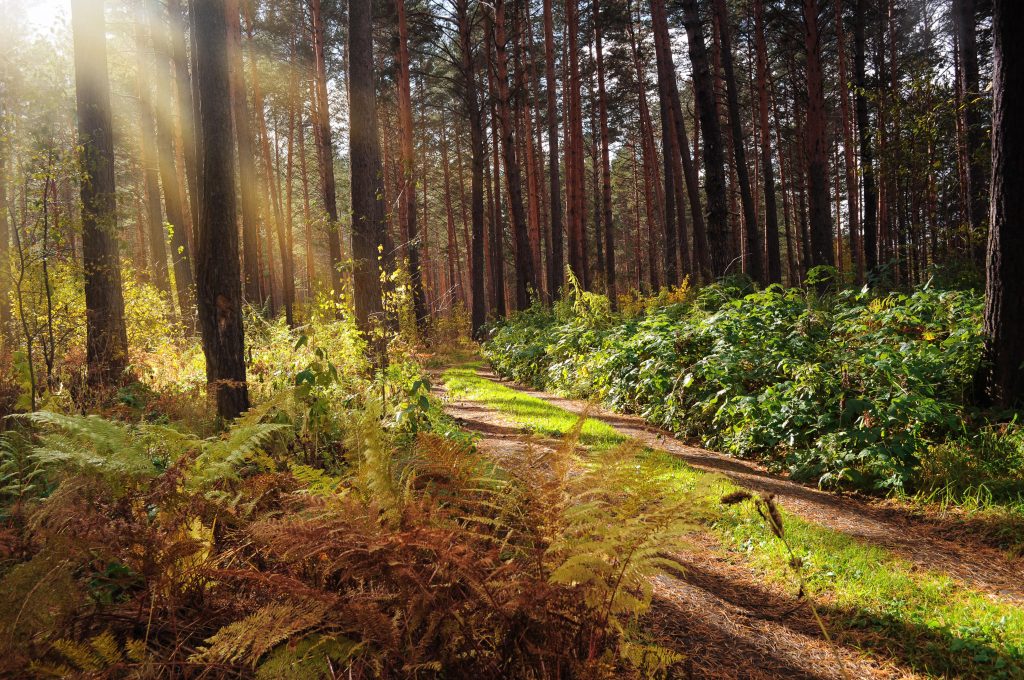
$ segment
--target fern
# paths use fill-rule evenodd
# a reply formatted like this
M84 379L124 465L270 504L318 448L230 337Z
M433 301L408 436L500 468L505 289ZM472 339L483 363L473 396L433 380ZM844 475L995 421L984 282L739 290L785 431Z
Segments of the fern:
M67 639L60 639L51 644L50 651L57 660L53 662L38 662L31 664L30 670L38 676L61 678L84 674L90 676L107 675L114 671L133 667L141 671L140 676L145 676L151 664L151 656L144 642L130 638L121 646L112 632L107 630L83 642Z
M31 422L44 428L31 457L40 465L76 469L100 475L115 487L121 488L131 481L156 477L185 454L196 453L186 476L186 487L193 491L207 488L221 481L237 479L239 470L250 464L262 470L273 468L273 462L263 454L277 438L287 436L289 426L282 424L238 423L223 436L201 439L165 426L148 424L130 425L92 415L83 416L41 411L24 416Z
M331 671L332 667L337 667L354 657L362 648L361 644L344 636L313 634L304 637L296 643L278 645L257 668L256 677L260 680L313 680L336 677Z
M31 443L21 432L9 431L0 435L0 508L6 507L7 503L15 503L30 497L43 495L46 485L45 470L42 463L32 457Z
M234 426L223 438L208 439L203 442L201 454L196 458L188 478L189 488L198 489L215 483L222 480L236 478L238 470L250 462L260 469L271 469L273 465L271 460L263 455L265 450L277 435L283 435L290 427L282 424L243 424Z
M240 663L254 666L263 655L281 643L320 624L333 606L329 601L306 600L268 604L249 616L225 626L207 640L208 646L193 658L197 661L212 661L231 664Z

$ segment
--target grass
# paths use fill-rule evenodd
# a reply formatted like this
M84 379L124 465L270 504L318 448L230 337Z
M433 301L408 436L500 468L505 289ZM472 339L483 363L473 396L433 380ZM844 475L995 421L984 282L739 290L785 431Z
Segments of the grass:
M866 544L850 536L784 513L787 538L803 561L807 584L818 608L840 640L932 676L1024 678L1024 609L958 584L944 574L920 570L886 549ZM670 483L699 491L696 495L711 528L730 552L740 556L769 582L792 583L788 554L780 541L774 537L749 502L726 508L717 500L738 488L723 477L695 470L671 454L649 450L644 453L663 466ZM479 364L470 363L447 370L442 377L451 395L473 401L502 413L509 419L543 436L563 437L579 419L575 414L475 374ZM621 444L627 439L608 424L590 417L584 425L580 442L595 451Z

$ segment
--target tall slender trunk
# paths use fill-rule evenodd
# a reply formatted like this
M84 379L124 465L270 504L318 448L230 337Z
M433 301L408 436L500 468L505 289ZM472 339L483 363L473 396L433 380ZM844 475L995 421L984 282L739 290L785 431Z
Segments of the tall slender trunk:
M872 142L872 129L869 121L866 67L866 25L865 6L868 0L855 0L854 19L854 81L856 89L855 109L860 149L860 166L859 170L863 188L863 239L864 261L866 274L871 274L877 267L878 263L876 207L877 203L873 163Z
M530 304L529 289L537 290L537 281L531 256L527 222L522 196L520 170L517 158L509 91L506 29L505 24L505 0L496 0L491 28L494 32L495 64L498 100L497 104L507 185L512 216L517 274L516 279L516 309L526 309Z
M859 213L859 196L853 130L853 120L849 98L849 78L847 70L847 59L845 43L845 33L842 9L842 0L834 0L834 7L837 39L840 105L843 131L843 139L848 219L848 226L850 233L851 258L855 267L855 280L858 286L863 285L865 278L865 267L863 247L861 241ZM837 209L837 222L839 217Z
M566 84L564 100L566 113L565 118L565 132L566 198L567 204L566 215L569 251L569 267L578 280L585 281L586 259L583 209L583 174L581 80L580 75L578 39L579 35L578 0L565 0L565 43L568 72L565 76Z
M727 105L737 180L739 187L743 214L744 234L744 260L747 264L747 272L751 278L763 284L766 280L763 259L763 246L757 222L748 171L737 88L733 65L733 59L728 17L725 0L714 0L714 11L718 19L722 64L726 87Z
M188 229L184 192L180 183L176 160L174 127L169 115L157 116L156 130L160 180L163 190L167 220L171 227L171 256L175 277L175 285L181 316L188 328L194 329L193 269L187 235ZM150 31L155 50L155 62L156 100L159 104L159 110L169 112L173 110L171 91L171 55L169 51L170 37L158 12L161 6L155 2L151 5L150 20Z
M229 47L230 89L237 149L239 180L241 191L242 241L243 273L243 290L246 302L260 306L265 305L267 293L262 284L259 256L258 199L252 135L243 68L238 0L227 0L223 3L227 14L228 37ZM199 4L203 0L195 0L194 4Z
M545 62L546 106L548 134L551 249L547 257L548 271L548 285L551 297L557 299L565 279L564 264L561 185L560 176L558 116L556 102L555 61L553 31L552 0L543 0L545 43Z
M602 24L598 0L594 0L593 7L595 34L595 49L598 83L598 104L600 123L601 151L601 180L605 243L605 264L606 290L611 305L614 310L617 304L617 296L615 262L615 239L612 208L612 197L610 151L610 146L602 34Z
M0 140L0 346L5 349L9 347L11 336L11 329L12 313L10 299L11 282L10 259L10 247L11 235L10 230L6 167L8 148L8 140ZM0 102L0 121L6 116L4 102Z
M702 280L710 277L710 260L707 230L700 194L698 171L691 152L675 74L675 67L669 40L667 17L663 0L652 0L651 4L659 87L659 97L667 97L670 113L668 126L663 125L663 136L667 137L672 156L672 186L675 191L676 218L678 223L677 240L682 268L697 274ZM686 219L682 188L684 178L693 226L693 261L691 265L686 228ZM632 20L628 25L635 65L635 70L639 68ZM666 190L670 186L666 178Z
M494 298L493 310L497 316L504 317L507 311L505 280L504 237L505 229L502 208L501 177L501 150L496 98L494 94L496 88L493 64L493 40L491 31L485 29L484 38L488 77L490 108L490 125L492 136L493 188L493 208L491 232L491 253L492 287Z
M327 95L327 84L324 51L325 33L320 0L311 0L312 31L314 54L314 96L312 102L312 108L324 210L327 215L327 230L332 289L336 298L342 294L341 264L342 257L335 183L333 143ZM358 41L372 38L356 37Z
M818 0L803 0L803 13L805 36L807 93L808 99L805 131L807 146L811 252L810 259L812 266L834 264L830 199L830 188L826 140L826 114L824 106L823 78L821 67L821 50L818 26Z
M406 15L405 0L395 0L398 25L398 51L397 55L398 77L397 82L399 123L401 130L400 216L402 220L402 236L407 244L409 273L413 296L413 306L417 324L422 327L427 322L427 313L423 288L420 260L420 247L417 220L415 162L413 135L410 71L410 61L408 45L408 25Z
M139 162L142 167L142 179L145 230L148 235L152 273L151 281L160 291L170 294L170 288L165 231L160 199L159 165L154 128L154 100L151 89L151 81L154 69L147 24L145 20L146 7L142 6L136 9L135 27L138 105L138 117L140 128ZM150 273L143 270L143 275Z
M169 16L169 49L174 68L178 130L181 139L184 170L188 192L188 213L190 229L188 239L193 249L195 244L196 226L198 222L198 177L195 138L196 134L195 105L192 94L192 83L188 68L184 24L181 0L167 0L167 8ZM193 258L195 254L191 250L188 257Z
M646 73L643 67L637 43L635 26L638 21L634 19L631 3L627 2L630 15L627 26L634 66L634 74L637 85L637 106L639 115L643 170L645 205L647 219L648 245L647 249L648 261L649 285L652 292L658 290L659 282L657 270L657 245L655 237L656 226L661 224L661 207L663 203L655 198L657 180L651 179L656 173L656 154L653 141L653 133L647 97Z
M705 182L705 192L707 199L707 233L710 253L711 275L716 278L725 275L736 257L730 244L726 195L725 164L719 118L712 76L709 66L702 27L695 0L682 0L684 22L688 38L688 48L693 70L693 79L703 138L703 151Z
M468 0L457 0L456 9L457 13L461 56L461 70L465 109L470 128L471 184L471 209L472 231L471 238L467 246L469 258L472 295L471 304L471 328L475 337L479 337L486 319L484 244L485 236L483 194L483 171L485 162L484 137L482 118L477 90L477 75L473 51L472 24L470 20ZM460 160L460 182L461 178L461 164Z
M987 204L986 199L987 191L985 165L986 156L985 139L980 106L980 94L975 0L952 0L952 18L958 44L960 86L963 94L963 103L958 112L965 135L967 202L964 211L973 247L973 255L979 263L984 256L983 245Z
M379 256L384 246L385 232L381 159L377 129L373 51L373 9L371 0L351 0L349 10L349 61L350 151L352 219L353 294L357 326L368 335L383 322L383 306ZM321 126L327 118L326 93L321 90ZM379 360L384 360L383 345L376 348Z
M771 136L769 116L767 52L765 33L764 8L764 0L754 0L755 33L758 93L758 110L760 125L761 158L764 190L765 236L767 255L767 283L780 283L782 279L781 267L778 216L775 188L774 169L772 161Z
M120 263L118 255L115 175L112 116L107 58L104 6L102 0L75 0L71 3L80 162L83 173L81 184L82 216L82 236L86 317L86 345L88 380L93 385L111 385L121 380L127 365L128 353Z
M447 257L449 285L453 290L453 300L466 302L467 294L462 283L461 268L459 264L459 255L451 193L451 183L446 121L442 113L440 121L440 144L441 162L443 173L443 190L447 231Z

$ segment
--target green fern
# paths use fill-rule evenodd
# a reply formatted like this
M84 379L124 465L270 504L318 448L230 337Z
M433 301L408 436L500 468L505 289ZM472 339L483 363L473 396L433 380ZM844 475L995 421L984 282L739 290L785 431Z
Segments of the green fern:
M50 652L57 659L53 662L38 662L31 665L30 669L36 676L62 678L84 674L92 676L130 667L143 670L150 666L151 656L144 642L129 638L122 647L113 634L108 630L82 642L68 639L60 639L51 644Z
M9 431L0 435L0 508L4 508L13 503L35 496L39 496L44 493L46 485L45 469L41 463L32 457L32 446L27 437L16 431ZM0 510L1 517L4 510Z
M24 416L31 422L44 428L31 457L40 465L75 469L101 475L114 487L122 487L131 480L148 479L157 476L184 455L198 452L189 468L185 483L190 490L205 489L223 480L237 478L239 470L250 464L260 469L270 469L274 463L264 454L277 437L285 438L290 429L286 424L238 423L223 436L201 439L166 426L147 424L132 425L102 418L94 415L83 416L41 411Z

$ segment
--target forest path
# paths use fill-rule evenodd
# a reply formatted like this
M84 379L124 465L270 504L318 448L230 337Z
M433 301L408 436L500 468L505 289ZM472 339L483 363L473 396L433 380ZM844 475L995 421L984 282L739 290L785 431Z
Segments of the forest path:
M834 647L825 640L805 600L796 597L794 583L770 577L720 530L709 525L693 534L689 550L676 556L684 568L683 574L656 578L654 601L645 621L646 628L662 646L683 652L689 657L682 678L910 678L942 676L993 677L969 661L957 661L967 650L957 652L963 632L936 631L917 618L920 610L893 602L902 612L894 616L824 592L813 598L839 643ZM941 523L892 505L830 494L772 475L754 464L689 445L635 417L612 413L585 402L562 398L508 382L475 363L455 367L484 385L511 392L490 401L456 391L450 395L445 384L451 377L451 371L436 381L436 391L445 398L445 409L463 429L475 433L480 451L494 458L519 457L530 449L557 447L561 439L537 433L546 430L532 422L537 403L517 411L513 402L539 400L571 420L583 413L625 437L670 454L696 469L724 477L751 491L773 495L789 513L867 546L884 548L892 554L865 568L884 571L891 567L890 558L902 559L910 573L949 575L959 586L941 587L935 598L960 602L959 584L977 590L981 599L1004 603L1012 609L1024 602L1021 562L966 535L945 535ZM969 647L994 656L1003 656L1002 643L967 632ZM932 671L919 674L922 665Z
M889 661L874 660L854 645L833 647L825 640L807 605L778 584L769 583L735 557L728 555L712 532L698 531L690 539L691 549L675 556L685 569L677 576L662 575L656 579L653 605L643 622L656 643L687 655L681 677L690 678L742 678L757 679L784 678L826 680L849 678L910 678L919 677ZM478 450L497 461L560 445L560 440L531 433L498 410L469 399L450 396L440 380L436 392L445 397L445 410L464 430L475 433Z
M773 474L755 463L693 446L635 416L611 412L593 403L560 397L504 380L487 368L477 368L478 375L577 415L583 414L609 425L625 437L677 456L693 468L722 475L748 490L766 495L771 494L790 512L814 523L887 550L922 569L946 574L963 584L1003 600L1024 605L1024 557L1014 557L984 542L985 531L970 532L970 524L959 526L910 512L907 508L882 501L826 492Z

